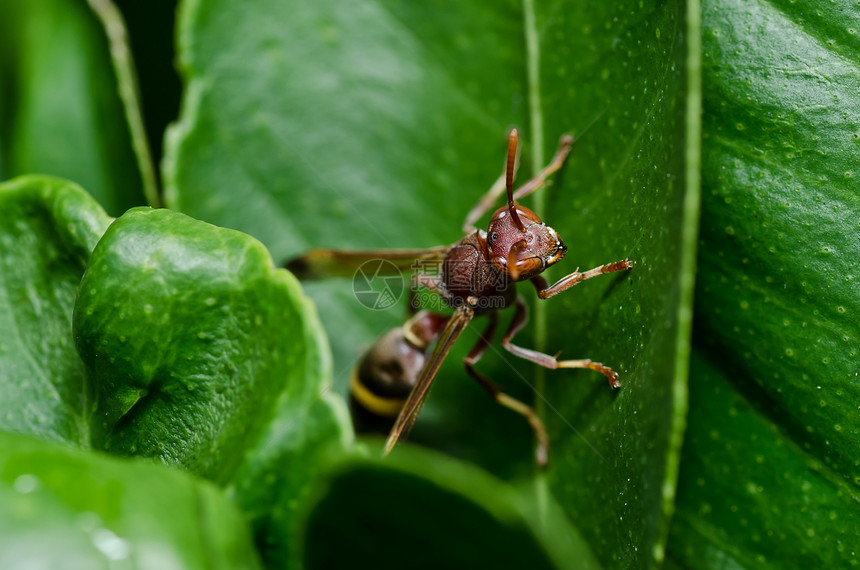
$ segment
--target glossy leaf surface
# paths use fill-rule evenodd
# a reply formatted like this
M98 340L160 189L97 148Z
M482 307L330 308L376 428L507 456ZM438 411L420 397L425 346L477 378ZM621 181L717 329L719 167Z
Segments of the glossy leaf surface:
M691 370L691 408L695 413L691 418L685 443L678 498L678 510L673 521L669 554L688 567L724 568L730 566L749 568L821 567L845 567L857 558L858 526L860 521L853 481L847 481L784 426L781 419L782 411L766 400L757 388L738 389L731 371L696 352Z
M672 540L676 558L694 567L736 564L749 568L776 568L788 566L842 567L857 563L858 473L858 374L857 343L860 338L860 287L858 283L860 208L856 179L860 147L860 105L857 57L860 12L855 4L822 2L754 4L721 0L707 4L704 13L704 80L703 215L696 300L697 340L703 355L693 377L690 438L685 448L678 521Z
M296 512L310 494L326 457L348 444L350 435L342 403L327 393L331 364L316 314L290 274L272 267L270 256L258 241L234 231L221 229L166 210L134 209L113 223L91 197L74 184L50 178L28 177L5 183L0 190L2 209L2 317L7 333L2 342L2 428L87 448L93 446L118 454L148 456L208 478L224 487L254 524L259 544L276 559L287 559L289 538L298 534Z
M325 395L330 366L315 314L291 274L273 267L268 253L258 241L238 232L215 227L168 210L133 209L114 222L97 246L81 283L74 324L76 342L94 389L93 446L113 453L153 457L227 486L258 527L279 548L288 538L283 526L294 524L290 515L318 469L315 458L345 439L342 405Z
M28 433L44 438L89 447L89 419L86 411L89 398L85 371L75 349L72 333L72 312L78 286L93 248L111 221L104 211L83 189L72 183L47 177L24 177L0 185L0 318L4 333L0 342L0 422L3 430Z
M519 493L476 469L432 453L409 450L388 460L351 459L340 463L326 479L320 499L308 516L303 560L309 569L351 566L385 568L439 568L512 567L547 568L598 568L599 564L584 540L558 511L536 512L529 493ZM369 528L382 535L394 538L382 549L366 537Z
M141 569L196 568L252 569L260 567L244 517L214 486L178 472L137 461L120 460L91 452L86 452L16 434L0 433L0 549L0 565L7 568L116 568L122 566Z

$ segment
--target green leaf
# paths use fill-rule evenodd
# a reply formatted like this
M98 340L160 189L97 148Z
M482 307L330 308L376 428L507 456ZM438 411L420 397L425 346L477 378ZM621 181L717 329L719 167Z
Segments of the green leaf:
M300 515L305 511L332 459L338 458L350 442L351 435L344 425L347 420L339 396L319 398L299 409L302 400L281 398L278 413L256 445L249 449L246 460L242 465L227 490L240 505L253 523L262 557L271 568L295 568L299 560L300 546L298 539L302 535L303 521Z
M562 133L579 131L597 119L575 148L573 158L554 186L531 200L568 243L570 254L554 276L631 256L638 263L629 276L603 277L541 304L531 325L537 338L517 338L523 345L601 360L621 370L624 388L614 397L600 375L559 371L536 385L543 372L492 351L478 367L519 398L549 402L544 411L555 446L549 477L537 486L539 502L555 494L604 564L643 565L661 559L676 474L686 394L685 382L697 207L698 90L697 51L686 42L698 36L697 6L670 5L654 8L624 1L587 9L572 2L554 3L551 10L517 2L427 4L410 2L233 3L201 0L184 3L179 25L180 61L187 85L181 120L169 134L164 172L168 202L193 216L256 235L280 262L311 247L385 248L433 246L458 240L464 215L501 172L507 126L520 125L524 140L521 181L545 163ZM482 323L475 323L448 358L412 439L434 445L509 478L533 475L531 431L523 420L493 404L464 372L459 360L477 340ZM353 360L373 339L400 320L404 309L370 312L353 300L349 281L308 285L334 342L336 388L345 393Z
M340 463L327 478L318 501L309 514L305 538L304 561L308 569L360 566L380 568L498 568L598 568L599 564L582 537L571 528L562 514L551 510L538 519L528 495L517 492L482 472L434 453L405 450L386 461L354 458Z
M109 213L118 215L131 206L144 204L141 173L133 149L128 124L111 63L109 47L104 31L84 0L43 0L39 2L4 2L0 9L0 133L0 179L28 173L49 174L68 178L87 188Z
M245 235L205 225L173 211L134 209L114 222L94 251L81 285L74 320L76 343L93 382L96 402L93 444L120 453L165 457L166 462L179 464L193 472L223 482L229 479L241 454L235 452L262 426L296 356L277 350L282 346L281 335L255 333L279 329L285 337L299 322L295 305L275 302L294 295L284 273L275 274L266 250ZM218 448L231 451L219 457L206 451Z
M275 269L263 245L239 232L213 227L169 210L133 209L113 223L95 250L81 284L74 323L77 346L94 386L96 402L93 444L120 453L158 457L221 483L231 480L244 447L255 440L273 416L282 392L307 404L323 390L325 366L315 344L319 339L310 309L295 280L285 271Z
M691 371L691 416L684 449L678 498L678 510L672 524L671 555L690 568L727 568L845 567L856 562L860 523L857 501L856 481L843 478L826 459L820 458L814 449L797 440L780 419L784 412L762 397L758 389L739 389L733 382L733 374L696 350Z
M856 179L860 144L860 103L857 58L860 11L856 5L823 2L755 4L725 0L708 4L703 14L705 135L703 151L703 217L696 302L697 340L704 363L697 366L691 411L690 440L685 451L678 519L672 543L675 557L697 567L725 567L728 561L750 568L774 568L790 566L839 567L856 563L858 496L857 458L859 451L857 343L860 338L860 281L858 277L860 210Z
M74 319L75 338L95 393L93 445L120 454L153 457L227 486L274 549L283 548L295 509L309 490L325 452L346 442L342 405L326 395L331 372L324 336L314 311L291 274L274 268L268 253L261 243L239 232L218 228L168 210L133 209L114 222L96 248L81 284Z
M312 307L291 275L274 267L261 243L237 232L217 228L166 210L133 209L108 228L110 219L82 189L70 183L43 177L26 177L0 186L3 303L0 317L8 334L0 344L0 387L5 395L0 406L1 429L24 432L85 447L93 445L121 454L154 457L205 476L221 484L244 509L271 561L292 556L288 539L298 534L296 513L311 494L324 460L350 442L342 403L327 393L332 370L323 332ZM72 308L79 290L73 327Z
M548 126L565 117L577 117L580 108L606 109L605 118L583 137L559 186L547 193L547 216L568 242L573 265L586 269L629 256L636 264L628 276L605 276L545 302L546 329L537 328L538 340L550 355L561 349L565 358L587 357L610 365L621 374L621 389L612 395L601 377L587 371L570 374L547 372L545 382L536 384L547 400L545 415L557 462L549 472L549 486L606 564L623 568L662 563L686 412L686 388L698 206L699 97L698 46L699 23L697 2L645 7L633 1L599 5L574 4L564 15L538 12L537 29L541 31L541 84L547 87L540 112ZM550 275L559 279L571 266L554 268Z
M259 568L247 526L241 514L214 486L162 467L114 459L90 452L83 452L14 434L0 433L0 556L0 566L7 568L104 568L131 567L143 569L184 568Z
M0 347L0 429L22 432L86 447L90 443L85 401L87 388L84 369L76 352L71 331L72 310L77 288L91 252L111 221L99 205L75 184L47 177L24 177L0 185L0 330L4 331Z

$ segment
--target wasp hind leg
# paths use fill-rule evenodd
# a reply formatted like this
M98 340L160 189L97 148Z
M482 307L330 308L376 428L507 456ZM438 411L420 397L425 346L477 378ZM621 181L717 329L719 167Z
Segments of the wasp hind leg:
M516 412L524 417L533 429L537 443L536 454L536 462L540 468L545 468L548 463L549 441L544 425L532 407L502 392L500 388L473 367L482 357L489 346L498 323L498 315L495 311L488 314L490 322L474 347L464 359L464 364L468 373L479 382L496 402Z

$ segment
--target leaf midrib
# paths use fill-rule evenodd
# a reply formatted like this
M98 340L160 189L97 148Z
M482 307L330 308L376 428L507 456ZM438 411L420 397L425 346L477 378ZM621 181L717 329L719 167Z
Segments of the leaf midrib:
M526 137L531 143L531 173L540 172L544 161L543 144L544 135L543 116L540 101L540 60L539 37L533 0L523 0L524 41L526 49L527 99L529 114L529 132ZM535 479L535 497L538 519L542 525L550 521L549 512L550 494L548 480L544 472L539 472ZM545 303L537 302L534 307L533 320L535 350L543 351L546 345L547 316ZM534 391L538 396L546 392L546 370L535 364ZM545 192L535 192L533 196L533 210L542 218L545 210ZM543 421L546 417L546 405L543 397L537 397L533 404L536 413Z

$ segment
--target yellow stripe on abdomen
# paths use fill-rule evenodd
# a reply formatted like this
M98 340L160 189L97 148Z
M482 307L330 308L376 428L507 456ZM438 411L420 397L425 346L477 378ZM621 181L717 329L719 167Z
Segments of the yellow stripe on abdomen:
M373 393L362 383L358 377L357 368L354 368L352 372L350 386L351 393L358 404L368 411L378 416L393 418L397 416L406 402L406 398L390 398L379 396Z

